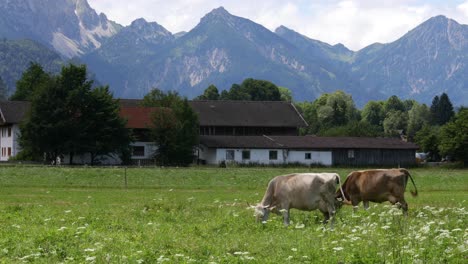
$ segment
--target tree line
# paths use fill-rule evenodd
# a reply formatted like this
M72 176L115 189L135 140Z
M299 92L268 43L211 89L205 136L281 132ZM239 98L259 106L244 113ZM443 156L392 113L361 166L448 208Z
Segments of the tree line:
M120 107L119 101L113 98L108 86L96 86L87 76L86 66L65 65L59 74L55 76L45 72L39 64L32 63L16 84L16 90L10 99L31 101L31 108L20 126L21 132L19 143L23 150L17 158L21 159L50 160L61 154L68 154L71 163L76 155L89 155L92 163L98 163L100 157L108 155L118 155L123 162L130 162L131 150L130 143L135 140L135 135L125 127L126 121L119 115ZM396 95L381 101L369 101L361 110L356 107L351 95L341 91L323 94L313 101L293 102L290 89L278 86L268 81L249 78L238 84L233 84L230 89L220 92L216 86L210 84L196 100L242 100L265 101L289 101L294 103L310 126L300 130L301 135L312 134L321 136L392 137L403 137L418 144L422 151L430 153L431 159L438 160L442 157L448 156L461 161L467 161L468 142L467 138L468 110L462 107L456 114L449 98L445 93L435 97L430 107L412 100L400 100ZM199 119L189 105L187 98L173 91L165 92L155 88L142 99L142 106L159 108L151 116L148 138L158 147L152 158L160 165L186 165L192 163L194 150L198 143Z

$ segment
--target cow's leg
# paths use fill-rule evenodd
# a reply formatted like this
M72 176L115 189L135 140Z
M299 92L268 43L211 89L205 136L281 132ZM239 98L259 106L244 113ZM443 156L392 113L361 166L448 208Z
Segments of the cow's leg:
M358 203L359 205L360 201L359 199L355 197L351 197L351 201L353 208L353 212L357 212L358 208Z
M333 228L335 212L334 204L333 206L334 201L332 198L330 201L321 203L319 209L322 213L324 215L324 219L323 224L327 224L330 220L331 224L331 228Z
M369 201L363 201L363 206L365 210L368 210L369 208Z
M290 212L289 208L287 209L282 209L283 219L284 225L287 226L290 224Z

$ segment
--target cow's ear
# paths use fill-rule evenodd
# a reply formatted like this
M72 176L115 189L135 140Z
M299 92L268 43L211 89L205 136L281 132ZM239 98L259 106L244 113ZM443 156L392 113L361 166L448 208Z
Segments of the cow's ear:
M336 198L338 202L339 201L342 202L344 200L341 198Z

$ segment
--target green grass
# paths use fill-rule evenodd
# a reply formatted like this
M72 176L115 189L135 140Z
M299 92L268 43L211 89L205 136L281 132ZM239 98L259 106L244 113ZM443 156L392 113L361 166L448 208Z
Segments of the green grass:
M268 182L273 176L294 172L317 171L336 171L344 178L353 169L255 168L130 168L67 168L18 166L14 167L0 166L0 263L93 263L282 263L466 263L468 256L468 226L467 221L468 171L435 168L410 170L418 188L419 196L413 199L408 191L406 196L410 209L408 218L388 204L372 204L368 211L361 209L353 215L351 207L344 207L338 213L334 230L321 224L322 216L319 212L291 211L292 224L286 228L278 216L273 215L266 224L257 224L247 203L254 204L261 200Z

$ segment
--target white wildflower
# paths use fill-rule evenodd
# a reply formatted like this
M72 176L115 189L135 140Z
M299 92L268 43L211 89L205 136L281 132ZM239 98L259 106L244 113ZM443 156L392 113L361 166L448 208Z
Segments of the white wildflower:
M67 214L72 212L72 210L67 210L63 212Z
M336 251L340 251L344 249L343 247L334 247L333 250Z
M291 248L292 251L297 252L297 248Z
M63 231L68 228L63 226L59 228L58 231Z
M83 250L86 252L93 252L97 249L91 248L87 248Z
M299 223L295 225L296 230L297 229L301 229L305 227L305 225L303 223L299 224Z
M96 258L95 256L88 256L84 259L87 261L89 261L92 262L90 261L94 262Z
M389 229L391 227L387 225L380 227L385 230Z
M235 252L232 254L237 255L247 255L250 253L248 252Z

